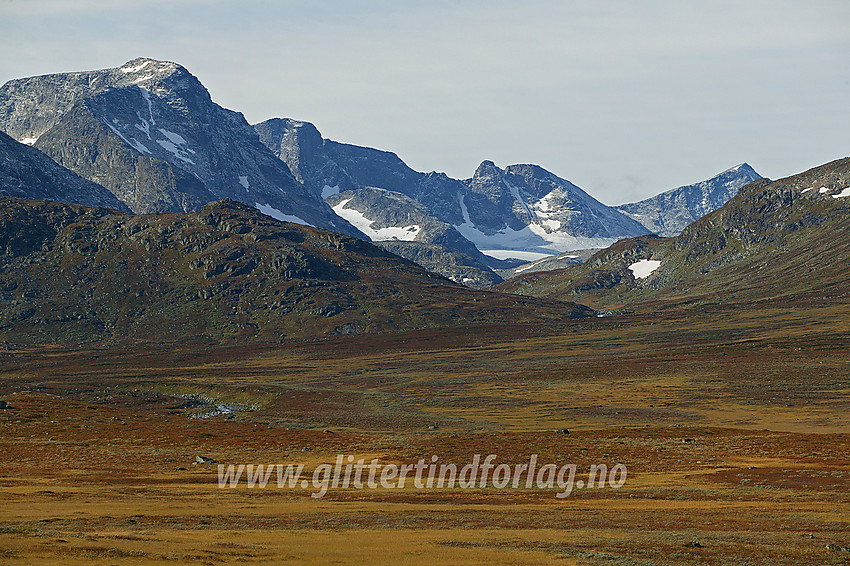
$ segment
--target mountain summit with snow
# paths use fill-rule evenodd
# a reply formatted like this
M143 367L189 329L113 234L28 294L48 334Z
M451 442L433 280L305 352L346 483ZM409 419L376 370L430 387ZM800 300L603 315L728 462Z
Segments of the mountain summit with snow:
M452 226L479 249L495 257L539 257L570 249L605 246L621 238L645 233L646 229L639 223L613 208L603 205L578 187L536 165L513 165L503 170L490 161L482 162L471 179L457 180L439 172L422 173L411 169L395 153L323 139L313 123L276 118L254 126L262 142L284 161L297 177L323 198L328 199L340 192L376 188L403 194L423 206L436 220ZM384 210L365 208L365 202L378 202L373 199L350 200L341 206L336 198L332 205L348 219L364 218L371 222L387 215ZM405 225L392 226L383 223L380 228L404 230Z
M604 205L573 184L536 165L519 164L500 169L491 161L484 161L477 169L473 177L465 182L466 190L459 197L464 222L456 228L481 249L497 255L504 250L521 250L548 255L575 249L604 247L624 237L646 234L645 227L611 207Z
M281 219L333 229L355 235L361 234L336 214L319 197L299 183L284 164L262 144L242 114L216 105L200 81L179 64L140 57L114 69L46 75L9 81L0 88L0 129L19 141L31 144L61 165L106 188L135 212L194 212L208 202L228 198L250 204Z
M326 139L311 122L276 118L251 126L240 113L217 106L199 80L178 63L139 57L116 68L15 79L0 87L0 129L19 142L30 145L83 178L100 185L135 213L192 212L213 201L228 199L244 202L277 219L330 229L387 244L393 251L453 279L488 286L499 279L490 269L517 267L516 259L533 260L571 250L605 247L620 239L651 233L674 235L692 221L720 207L742 186L761 177L745 163L701 183L680 187L644 201L613 207L605 205L571 182L534 164L516 164L501 168L491 161L482 162L471 177L462 181L438 172L421 173L412 169L395 153Z

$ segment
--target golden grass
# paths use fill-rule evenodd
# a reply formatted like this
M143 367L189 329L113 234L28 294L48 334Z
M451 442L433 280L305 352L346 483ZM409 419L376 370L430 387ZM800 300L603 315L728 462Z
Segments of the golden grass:
M793 308L716 309L711 312L606 318L550 327L512 326L339 338L266 347L191 349L33 350L7 353L0 370L0 397L12 406L0 412L0 563L19 564L779 564L845 564L850 553L826 550L827 543L850 547L850 359L845 347L850 331L847 307L825 304L808 317ZM539 489L332 490L318 501L302 489L218 489L215 465L193 465L196 454L227 463L304 463L308 471L345 453L390 462L411 462L436 454L442 462L466 463L475 454L497 453L501 462L519 463L538 453L542 462L575 463L581 472L592 463L626 463L630 474L622 489L577 490L565 500ZM233 417L189 418L202 409L175 395L196 392L225 403L257 404Z

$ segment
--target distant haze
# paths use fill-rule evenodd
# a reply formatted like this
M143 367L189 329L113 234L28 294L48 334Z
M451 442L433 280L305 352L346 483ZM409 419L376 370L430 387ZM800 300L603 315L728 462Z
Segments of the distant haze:
M23 76L118 66L138 56L178 61L202 81L218 104L242 112L252 124L275 116L313 121L326 138L395 151L414 169L444 171L455 178L468 178L483 159L502 165L534 162L577 184L608 205L638 200L677 186L699 181L746 160L762 175L778 179L850 153L850 2L843 0L654 1L353 1L75 0L0 0L0 82Z

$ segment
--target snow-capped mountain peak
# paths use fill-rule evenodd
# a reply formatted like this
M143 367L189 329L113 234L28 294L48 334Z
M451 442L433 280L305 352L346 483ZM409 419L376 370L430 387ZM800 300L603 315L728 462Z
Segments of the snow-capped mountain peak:
M107 188L135 212L191 212L212 201L227 198L272 209L289 218L303 219L304 223L362 236L360 232L334 213L321 198L296 180L286 165L258 140L257 134L241 114L214 104L208 91L194 75L177 63L140 57L113 69L54 74L13 80L0 87L0 129L17 139L34 140L35 147L76 173Z

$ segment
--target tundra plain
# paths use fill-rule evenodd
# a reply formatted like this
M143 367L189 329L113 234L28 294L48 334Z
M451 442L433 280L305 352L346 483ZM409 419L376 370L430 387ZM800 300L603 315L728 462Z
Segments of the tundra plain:
M0 411L0 564L387 564L849 564L850 552L850 301L811 295L741 304L650 305L638 312L552 324L487 325L250 345L215 346L198 343L144 344L67 349L11 347L0 355L0 398L9 405ZM308 471L342 454L404 464L438 455L441 462L465 463L491 452L507 463L523 462L536 453L541 461L576 465L580 474L592 464L626 464L629 478L620 489L577 489L566 499L542 489L332 489L319 500L303 489L218 488L216 463L195 463L198 455L226 464L304 463Z

